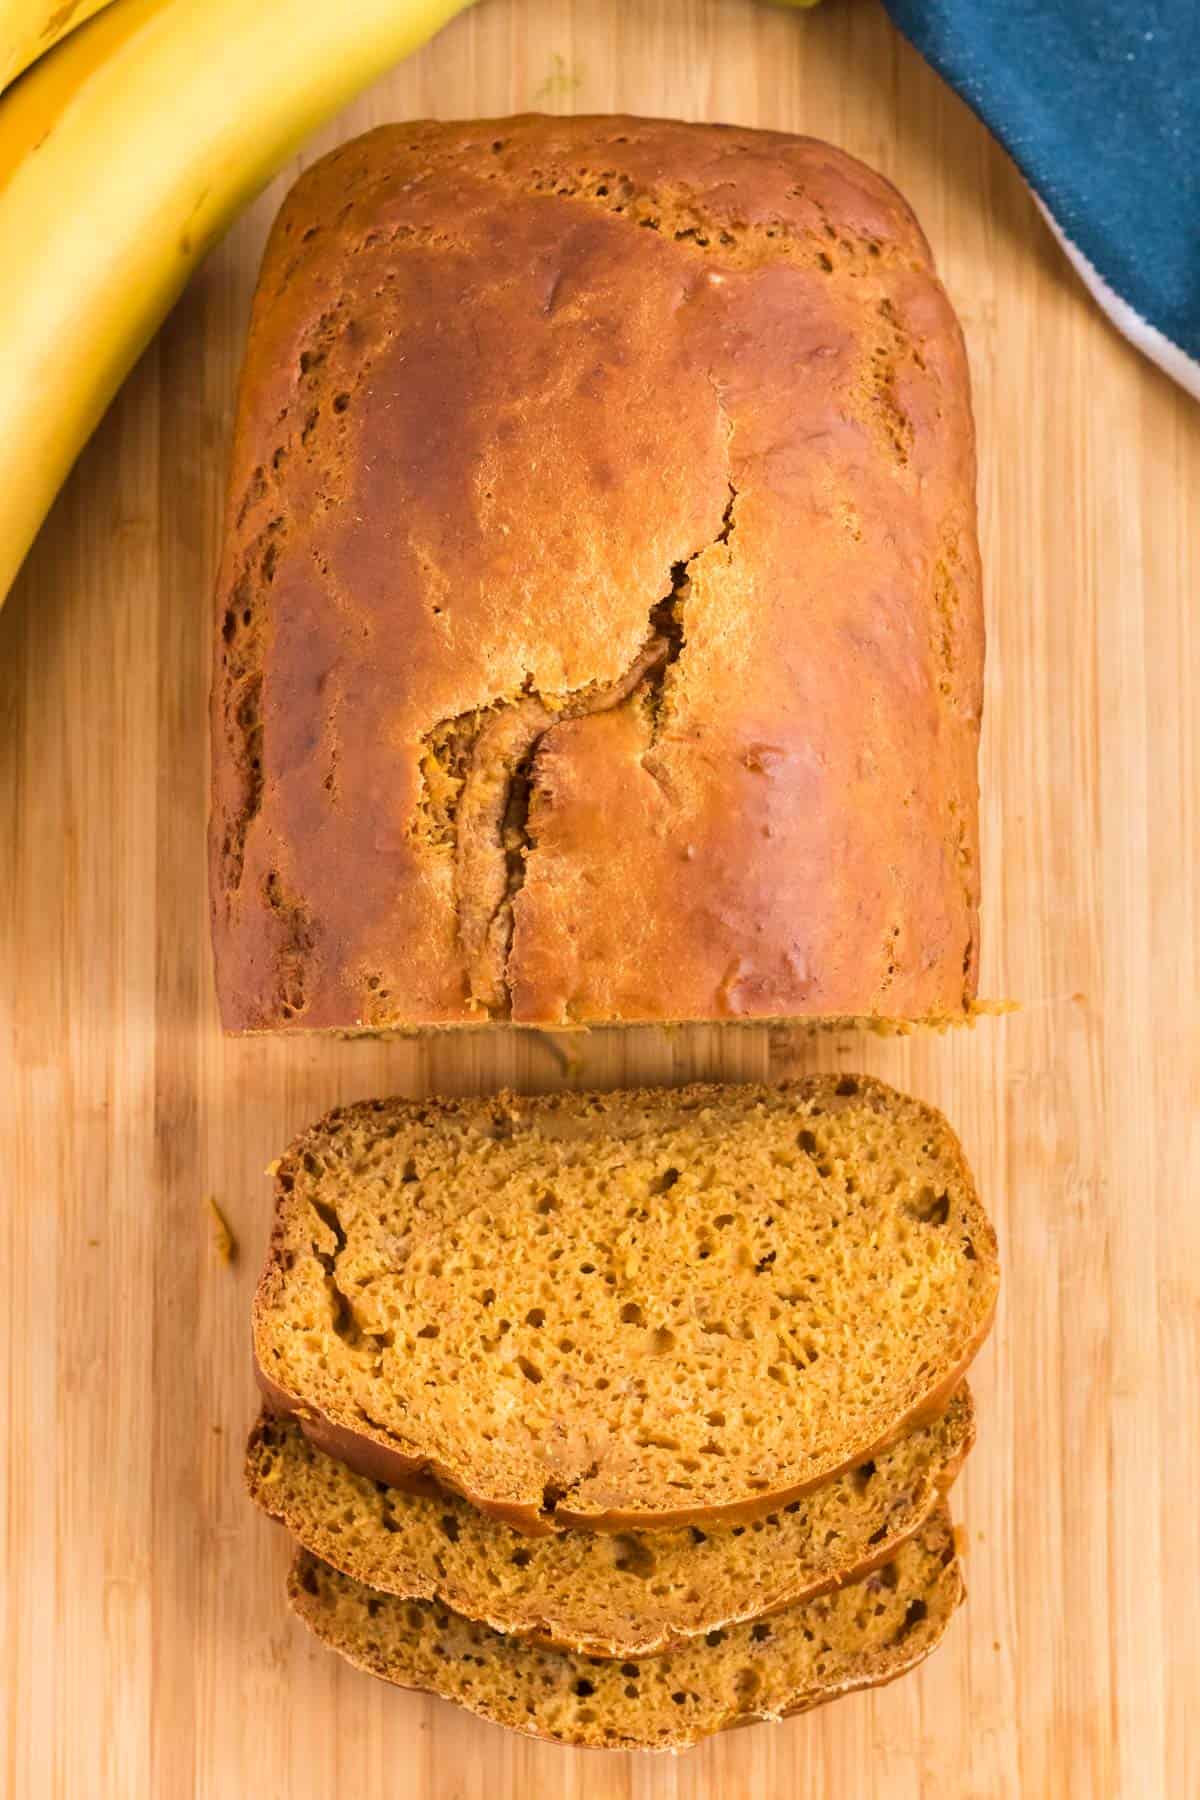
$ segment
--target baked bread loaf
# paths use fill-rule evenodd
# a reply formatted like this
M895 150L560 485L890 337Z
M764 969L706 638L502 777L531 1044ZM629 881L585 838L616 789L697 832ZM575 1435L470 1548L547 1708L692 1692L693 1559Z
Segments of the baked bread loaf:
M723 1728L805 1711L853 1690L887 1683L916 1666L938 1643L964 1593L952 1526L943 1508L888 1562L859 1583L791 1607L769 1620L737 1624L643 1661L604 1661L537 1647L464 1619L436 1602L379 1595L301 1551L290 1574L289 1596L293 1609L317 1636L359 1667L392 1682L450 1698L498 1724L563 1743L613 1749L680 1750Z
M496 122L388 125L338 149L305 173L282 208L264 260L241 382L218 597L210 879L218 993L226 1028L379 1030L504 1019L550 1027L625 1020L841 1018L902 1021L963 1019L977 990L977 762L983 648L968 377L960 332L913 214L885 180L830 146L773 132L628 119L527 117Z
M371 1481L315 1448L293 1421L264 1414L251 1435L245 1467L250 1494L261 1508L284 1524L303 1547L365 1586L405 1597L433 1600L502 1632L609 1659L646 1656L740 1620L754 1619L843 1584L892 1559L899 1545L921 1527L951 1484L974 1439L973 1406L964 1385L940 1419L913 1430L876 1458L830 1480L761 1520L637 1533L564 1532L532 1540L447 1492L414 1494Z
M313 1442L370 1477L394 1484L421 1470L527 1532L574 1527L623 1530L760 1516L893 1443L909 1428L943 1410L989 1327L999 1281L995 1240L954 1134L936 1111L867 1077L814 1076L779 1087L697 1085L676 1090L363 1104L336 1111L301 1137L277 1166L275 1235L255 1303L254 1346L263 1388L274 1411L294 1413Z

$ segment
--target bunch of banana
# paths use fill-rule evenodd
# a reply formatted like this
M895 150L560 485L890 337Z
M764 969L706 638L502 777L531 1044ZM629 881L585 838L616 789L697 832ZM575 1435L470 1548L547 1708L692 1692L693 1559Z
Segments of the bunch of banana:
M0 98L0 604L59 487L121 381L163 318L206 249L313 129L382 71L422 44L470 0L108 0L0 0L0 81L38 57Z

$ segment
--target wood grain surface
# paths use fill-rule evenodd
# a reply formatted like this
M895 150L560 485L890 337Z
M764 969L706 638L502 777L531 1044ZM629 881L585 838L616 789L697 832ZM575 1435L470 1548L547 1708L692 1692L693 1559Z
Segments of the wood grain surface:
M640 1030L559 1041L494 1033L416 1043L223 1042L216 1025L207 937L203 848L210 599L235 378L259 249L292 167L209 259L84 455L0 620L0 1099L6 1534L1 1576L7 1706L0 1775L11 1796L421 1800L738 1800L743 1797L1180 1797L1200 1794L1200 1529L1200 1074L1195 693L1200 692L1200 411L1116 336L1079 289L1007 159L866 0L833 0L807 17L733 0L488 0L341 117L308 153L395 116L618 109L791 128L826 136L885 170L916 204L966 328L975 384L990 645L984 747L984 992L1020 1001L1019 1013L944 1037L889 1041L750 1029ZM957 1491L971 1594L942 1651L913 1679L784 1725L740 1732L674 1761L539 1747L354 1673L307 1639L283 1606L284 1538L242 1498L239 1461L253 1410L247 1310L268 1227L267 1162L297 1128L334 1102L370 1094L770 1076L828 1066L871 1069L941 1104L961 1133L1003 1237L1006 1282L997 1329L977 1368L981 1443ZM217 1201L238 1240L235 1260L221 1260L210 1200Z

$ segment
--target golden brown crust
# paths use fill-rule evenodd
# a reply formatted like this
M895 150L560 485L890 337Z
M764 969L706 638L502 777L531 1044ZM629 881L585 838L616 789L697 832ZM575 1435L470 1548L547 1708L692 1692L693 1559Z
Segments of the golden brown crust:
M431 1478L462 1496L482 1512L534 1537L569 1528L608 1532L754 1521L805 1494L821 1483L886 1450L913 1428L936 1418L945 1410L992 1327L998 1271L995 1233L980 1205L974 1179L954 1133L934 1108L921 1107L931 1127L942 1136L966 1213L971 1217L976 1256L993 1269L992 1295L961 1355L921 1392L915 1403L896 1413L886 1431L866 1441L846 1443L843 1457L826 1461L812 1477L753 1494L728 1504L644 1510L572 1504L570 1487L547 1509L544 1492L524 1503L477 1490L461 1469L430 1454L413 1455L401 1449L380 1423L358 1410L361 1427L332 1418L311 1399L280 1384L256 1361L257 1379L268 1410L295 1417L312 1444L368 1478L401 1488L416 1478ZM837 1106L837 1090L846 1083L874 1109L913 1104L873 1078L817 1075L786 1083L775 1089L698 1083L676 1090L632 1089L605 1095L582 1093L529 1097L499 1094L486 1104L502 1119L508 1109L526 1117L598 1110L613 1117L612 1130L642 1108L725 1102L734 1094L750 1106L759 1098L815 1098ZM255 1345L271 1344L273 1312L280 1303L287 1258L285 1222L296 1160L303 1160L304 1139L276 1169L277 1209L270 1254L254 1300ZM388 1102L370 1102L336 1112L312 1130L310 1139L327 1125L387 1110ZM432 1100L419 1104L424 1115L473 1104Z
M243 375L220 580L211 866L218 989L230 1029L386 1028L503 1018L548 1025L638 1019L962 1016L976 991L976 767L982 651L971 416L962 339L912 214L885 181L829 146L780 134L630 119L526 119L381 128L314 165L286 200L265 258ZM626 699L616 697L653 643L663 640Z

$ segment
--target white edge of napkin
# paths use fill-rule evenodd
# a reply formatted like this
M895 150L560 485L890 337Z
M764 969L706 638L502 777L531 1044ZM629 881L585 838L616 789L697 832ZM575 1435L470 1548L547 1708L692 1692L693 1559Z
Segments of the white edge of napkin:
M1067 237L1040 197L1034 192L1035 202L1065 254L1097 302L1124 336L1194 398L1200 401L1200 364L1135 311L1103 278L1087 258Z

